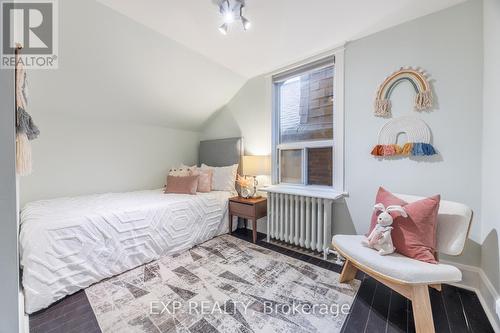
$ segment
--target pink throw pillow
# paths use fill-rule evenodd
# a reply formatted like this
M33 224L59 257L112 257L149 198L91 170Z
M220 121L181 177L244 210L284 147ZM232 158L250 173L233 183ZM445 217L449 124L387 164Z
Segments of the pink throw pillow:
M198 184L198 176L187 176L183 177L171 176L167 176L167 183L165 193L169 193L186 194L195 195L197 190Z
M437 195L410 203L409 203L395 196L380 186L375 203L382 203L386 207L390 205L398 205L403 206L409 216L406 218L397 213L391 213L394 220L392 234L392 239L397 252L411 258L425 262L436 264L437 262L435 255L436 247L437 218L441 196ZM372 216L370 231L374 228L377 223L377 217L380 212L374 212Z
M212 185L213 171L209 169L198 169L198 168L192 171L192 175L195 176L195 175L199 176L198 181L198 185L197 192L201 192L206 193L211 192L212 188Z
M164 188L166 189L167 184L168 182L168 178L169 176L180 177L192 176L192 171L190 167L185 167L181 165L181 167L175 168L170 169L165 180Z

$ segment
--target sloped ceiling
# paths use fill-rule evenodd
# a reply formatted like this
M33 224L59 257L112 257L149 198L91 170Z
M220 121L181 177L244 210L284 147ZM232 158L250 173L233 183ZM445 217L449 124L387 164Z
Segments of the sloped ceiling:
M227 103L247 80L222 65L175 41L95 1L81 0L59 0L59 68L55 70L33 70L29 72L30 86L30 104L33 115L39 117L45 114L55 114L62 117L69 116L76 121L84 117L97 121L138 123L198 131L203 122L215 111Z
M219 34L217 28L221 23L215 0L97 0L131 18L196 51L216 62L247 78L259 75L325 50L344 42L442 9L463 2L463 0L302 0L248 0L244 15L252 21L253 27L245 34L237 23L227 36Z

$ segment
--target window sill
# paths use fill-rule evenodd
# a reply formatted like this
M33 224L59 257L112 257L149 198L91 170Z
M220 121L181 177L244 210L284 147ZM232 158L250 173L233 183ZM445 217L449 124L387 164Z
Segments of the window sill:
M283 185L273 185L258 189L260 191L274 193L288 194L295 195L317 198L335 200L339 199L347 195L347 193L338 191L328 188L319 187L313 186L305 186Z

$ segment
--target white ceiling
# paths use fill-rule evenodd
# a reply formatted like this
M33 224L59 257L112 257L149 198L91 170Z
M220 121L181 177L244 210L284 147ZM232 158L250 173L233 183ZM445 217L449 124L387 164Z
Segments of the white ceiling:
M445 8L459 3L465 0L279 0L248 0L244 15L252 21L252 28L244 33L238 22L234 23L229 34L225 36L220 33L217 28L222 22L214 0L98 0L98 1L160 33L196 51L214 61L247 78L263 74L333 47L345 42Z

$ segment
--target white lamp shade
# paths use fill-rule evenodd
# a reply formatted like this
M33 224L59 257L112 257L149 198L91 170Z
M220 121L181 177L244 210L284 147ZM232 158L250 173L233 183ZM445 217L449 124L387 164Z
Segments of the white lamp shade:
M271 161L270 156L243 156L242 162L243 166L243 175L256 176L269 175L271 171Z

